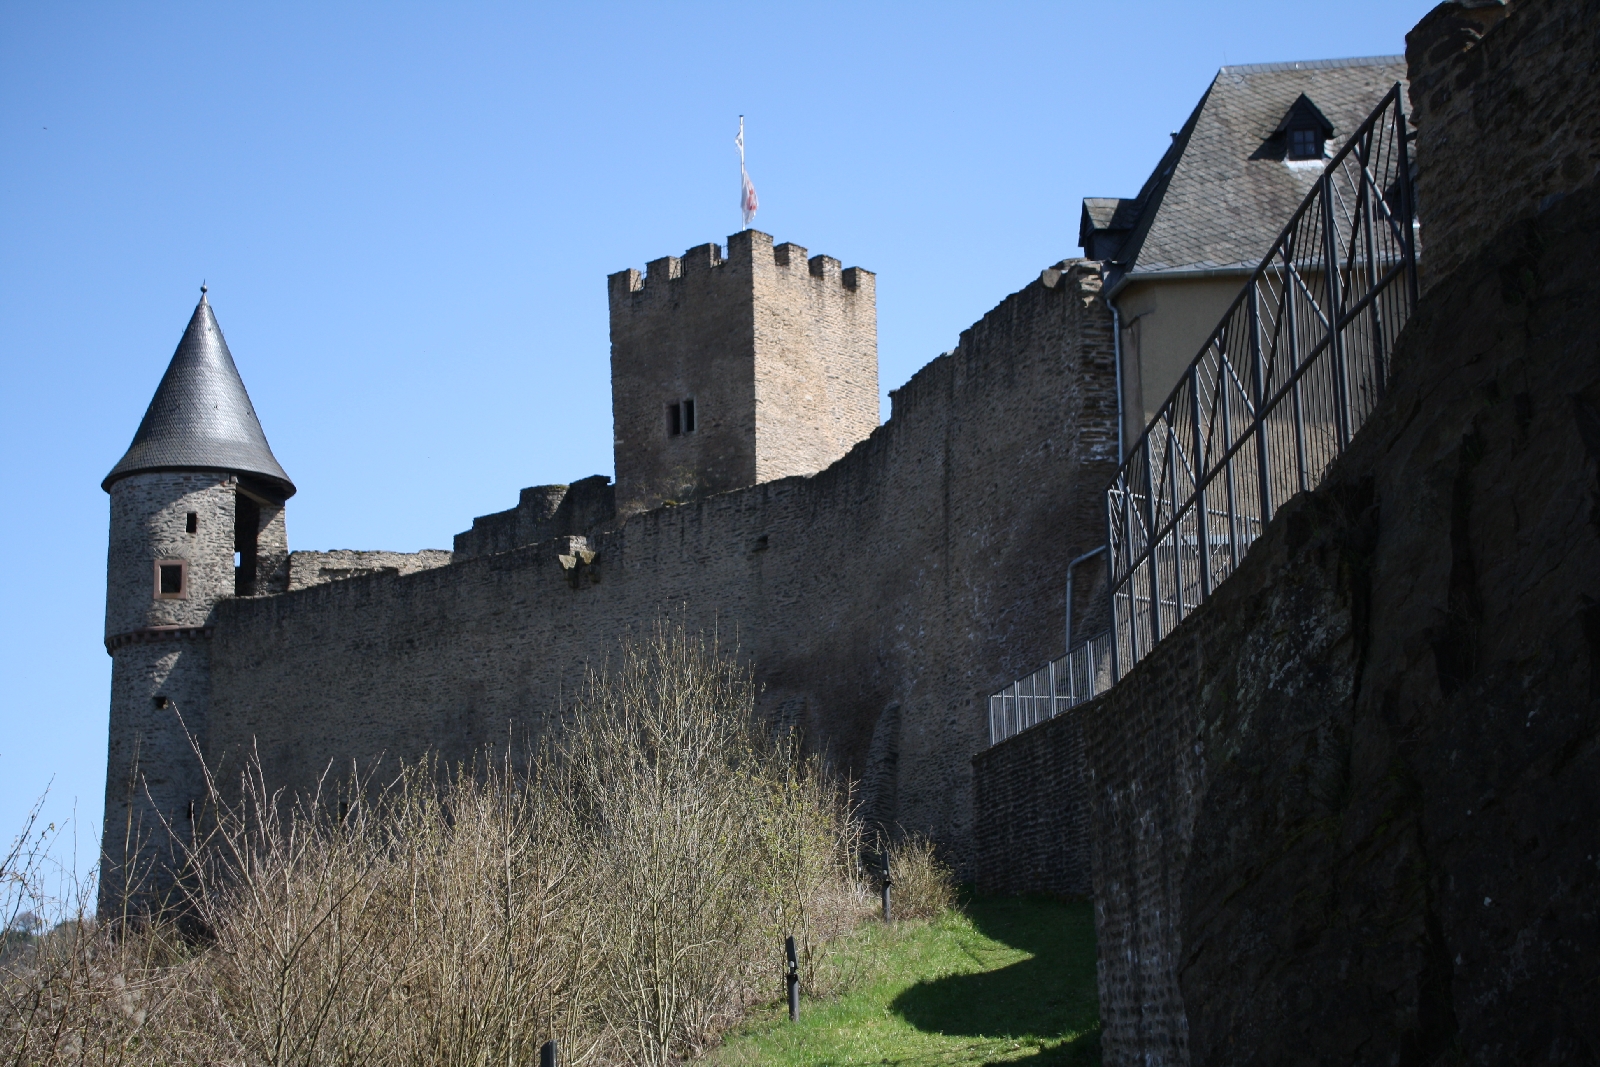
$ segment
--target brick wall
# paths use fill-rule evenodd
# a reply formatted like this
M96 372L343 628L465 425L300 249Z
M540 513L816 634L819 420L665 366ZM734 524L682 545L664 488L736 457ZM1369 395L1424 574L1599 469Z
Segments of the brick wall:
M1041 893L1085 897L1091 895L1089 813L1082 719L1074 710L1026 730L1003 744L982 751L973 759L976 885L981 892L1010 894Z
M1421 170L1418 195L1425 253L1421 265L1423 288L1452 273L1487 237L1514 219L1532 213L1593 180L1600 167L1600 83L1600 41L1593 29L1598 15L1593 0L1516 0L1509 4L1448 2L1439 5L1406 36L1412 114L1419 127L1416 155Z
M640 514L593 532L587 544L598 554L575 584L558 559L565 541L528 546L415 573L361 577L220 607L214 649L211 751L219 759L256 740L273 780L302 785L332 762L414 756L431 746L453 757L539 724L621 635L667 615L719 633L753 660L768 711L797 725L842 768L866 780L877 815L938 837L970 869L972 755L985 743L986 693L1060 652L1065 563L1104 538L1097 492L1108 481L1116 450L1114 378L1110 326L1096 266L1074 262L1055 268L1004 301L893 395L894 416L839 461L812 477L790 477Z

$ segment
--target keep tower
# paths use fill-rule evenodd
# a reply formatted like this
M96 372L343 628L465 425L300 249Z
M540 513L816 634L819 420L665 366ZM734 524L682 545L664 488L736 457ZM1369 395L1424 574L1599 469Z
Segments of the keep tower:
M874 274L823 255L807 258L806 249L791 243L774 245L771 235L749 229L728 237L726 257L715 243L650 262L645 273L628 269L608 278L617 509L623 515L779 478L814 473L836 461L878 427L879 415Z
M151 908L172 886L179 841L190 833L205 791L196 746L204 747L208 716L210 670L209 645L215 605L224 598L284 591L287 587L288 553L284 504L296 489L273 455L202 286L202 296L127 452L101 483L111 497L105 645L113 660L100 908L104 916Z

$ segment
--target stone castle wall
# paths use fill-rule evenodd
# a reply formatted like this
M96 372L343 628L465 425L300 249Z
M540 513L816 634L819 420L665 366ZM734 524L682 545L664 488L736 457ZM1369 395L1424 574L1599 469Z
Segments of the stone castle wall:
M1595 5L1591 2L1522 0L1507 4L1478 1L1441 3L1406 36L1413 120L1417 123L1418 196L1424 253L1420 265L1423 289L1453 272L1482 242L1512 220L1547 208L1561 197L1591 182L1600 171L1600 80L1600 44L1594 33Z
M1089 803L1082 722L1080 715L1064 714L1025 731L1007 742L978 753L973 760L975 810L975 879L979 892L1002 894L1045 894L1080 897L1091 897Z
M1600 944L1594 811L1600 810L1600 361L1600 283L1595 282L1600 190L1593 186L1502 232L1431 290L1397 350L1394 388L1322 489L1289 502L1231 579L1106 696L1080 709L1089 773L1105 1058L1108 1064L1283 1062L1399 1062L1580 1062L1600 1037Z
M1320 489L1287 502L1233 576L1108 694L977 757L981 836L1018 811L1088 802L1106 1064L1578 1062L1600 1043L1596 844L1589 814L1600 808L1600 436L1600 285L1595 282L1600 190L1592 181L1550 199L1548 168L1520 165L1488 131L1519 129L1542 145L1586 142L1597 66L1577 53L1600 41L1600 5L1571 1L1517 4L1480 37L1488 51L1416 48L1429 24L1484 9L1444 4L1411 37L1412 92L1451 90L1456 107L1420 107L1425 253L1431 282L1396 351L1392 390ZM1070 869L1071 855L1015 832L1016 866ZM1086 771L1039 756L1081 731Z
M726 258L717 244L698 245L681 256L651 261L644 276L631 268L608 278L612 346L611 366L617 506L623 515L792 475L815 473L844 455L879 424L874 276L858 267L841 271L838 261L822 255L806 260L806 250L792 243L774 246L772 236L748 229L729 237ZM693 400L696 426L692 432L670 434L667 405Z
M424 550L412 553L360 550L331 550L327 551L298 551L290 554L288 590L292 591L330 582L381 574L404 574L449 565L453 553L441 550Z
M755 348L756 478L758 482L819 471L841 457L879 425L879 409L875 275L860 268L841 269L841 261L824 255L806 258L806 248L785 243L754 259Z
M453 558L462 559L501 552L563 536L582 535L615 517L615 488L605 475L596 475L565 485L536 486L523 489L515 508L474 519L471 529L455 536Z
M893 395L894 416L841 460L812 477L786 478L635 515L589 535L587 564L565 538L407 574L373 575L220 606L213 648L212 758L222 761L256 741L272 781L306 786L328 765L419 755L430 747L453 759L540 724L624 633L668 616L719 634L753 660L768 713L793 724L870 787L869 808L880 818L931 833L970 864L970 758L985 742L986 693L1062 651L1061 597L1067 561L1104 540L1097 494L1109 478L1117 450L1110 322L1094 264L1063 264L1007 299Z
M168 886L174 846L168 829L183 834L188 828L189 803L205 797L204 779L194 745L204 743L208 721L209 634L215 603L235 593L234 551L236 494L234 478L219 472L136 473L111 484L105 639L113 660L103 843L106 860L101 873L101 908L114 915L129 898L160 892ZM184 596L158 599L155 568L159 560L182 560L186 568Z

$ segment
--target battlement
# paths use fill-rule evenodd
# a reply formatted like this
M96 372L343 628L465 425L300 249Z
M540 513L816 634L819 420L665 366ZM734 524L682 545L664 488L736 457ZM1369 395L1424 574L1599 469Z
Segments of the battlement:
M772 479L821 470L869 434L878 422L875 275L791 242L776 244L770 234L750 229L730 236L725 247L708 243L608 277L611 325L613 409L618 511L624 515L670 502L682 502Z
M732 268L736 273L771 273L774 277L795 280L814 278L830 281L846 292L874 291L875 273L859 267L843 268L841 260L821 254L807 258L807 248L790 242L775 244L772 236L761 231L747 230L728 236L726 249L714 242L693 247L680 256L667 256L647 262L645 271L631 268L608 275L608 290L613 300L626 295L647 295L671 289L670 283L692 279L696 275ZM797 268L803 265L807 269L802 275Z

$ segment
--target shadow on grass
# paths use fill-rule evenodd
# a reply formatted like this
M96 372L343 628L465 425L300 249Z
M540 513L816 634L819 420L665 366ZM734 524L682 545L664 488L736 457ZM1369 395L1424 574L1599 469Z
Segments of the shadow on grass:
M1092 905L1087 902L1062 902L1057 900L977 897L968 901L965 909L980 934L1029 954L1030 958L996 970L956 975L920 982L896 996L889 1007L920 1031L956 1036L1050 1040L1077 1033L1081 1038L1039 1050L1035 1056L1009 1062L1038 1066L1099 1063L1095 945Z

